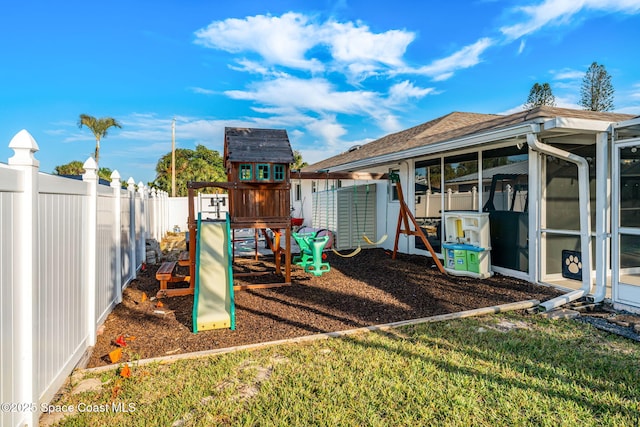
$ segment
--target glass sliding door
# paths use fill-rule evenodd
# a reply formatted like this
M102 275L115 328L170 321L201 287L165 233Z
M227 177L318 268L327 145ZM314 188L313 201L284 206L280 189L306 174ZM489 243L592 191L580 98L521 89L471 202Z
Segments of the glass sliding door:
M614 302L640 307L640 139L636 139L614 146L613 169L614 182L612 208L613 218L613 294Z
M514 145L496 149L483 151L482 156L482 189L483 211L489 212L491 248L491 261L493 266L528 273L529 255L528 239L529 227L528 200L528 147Z

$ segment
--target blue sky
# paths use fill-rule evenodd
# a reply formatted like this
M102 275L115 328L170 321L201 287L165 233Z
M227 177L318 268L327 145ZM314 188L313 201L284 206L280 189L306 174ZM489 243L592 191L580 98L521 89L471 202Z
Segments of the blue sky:
M604 65L613 78L615 111L640 115L640 61L636 50L640 35L640 0L405 1L350 0L122 1L99 2L7 0L0 13L0 162L6 163L13 153L7 146L14 135L25 128L35 137L40 149L36 156L44 173L73 160L85 161L94 151L95 141L90 131L77 125L79 114L115 117L124 128L112 129L101 145L100 164L144 183L154 180L157 160L171 150L171 121L176 118L176 146L193 149L197 143L222 152L224 126L239 126L287 129L292 145L311 163L367 142L454 111L486 113L510 113L521 109L534 82L549 82L560 107L578 108L582 77L593 60Z

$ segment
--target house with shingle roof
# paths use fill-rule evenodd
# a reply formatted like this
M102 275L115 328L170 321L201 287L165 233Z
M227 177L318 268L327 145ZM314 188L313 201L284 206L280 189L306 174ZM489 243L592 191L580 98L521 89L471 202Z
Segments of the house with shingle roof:
M408 207L429 233L429 241L440 257L446 233L443 217L450 211L482 212L490 206L491 272L570 290L566 301L586 297L598 301L609 297L620 307L640 309L640 178L631 172L640 158L640 119L632 115L543 106L507 115L455 112L359 146L306 167L303 171L398 173ZM321 201L317 194L350 191L351 186L364 183L351 181L295 181L294 173L292 207L304 216L306 225L326 228L322 217L314 214L314 200ZM394 182L372 181L363 185L375 187L375 240L386 234L390 237L378 246L393 249L399 206ZM496 173L496 168L518 169L517 196L525 202L507 204L509 211L497 211L487 198L495 197L502 187L497 184L494 194L487 190L488 176L503 177L509 173ZM402 234L399 238L399 250L406 253L430 256L415 236ZM343 206L335 215L355 218L352 206ZM431 198L429 210L421 210L427 190ZM472 191L462 191L461 182L472 185Z

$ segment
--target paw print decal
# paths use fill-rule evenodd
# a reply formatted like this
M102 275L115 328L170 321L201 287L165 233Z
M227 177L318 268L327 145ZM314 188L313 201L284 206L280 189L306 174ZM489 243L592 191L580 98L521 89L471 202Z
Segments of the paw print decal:
M582 264L578 257L573 255L570 255L569 257L565 259L565 263L569 272L575 274L577 274L582 268Z
M576 280L582 280L582 269L581 254L579 251L569 250L562 250L562 265L561 263L562 271L562 277L571 279Z

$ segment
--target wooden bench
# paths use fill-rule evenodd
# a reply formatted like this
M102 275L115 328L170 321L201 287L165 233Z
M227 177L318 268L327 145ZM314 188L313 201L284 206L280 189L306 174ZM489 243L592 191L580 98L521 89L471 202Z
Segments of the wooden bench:
M160 288L155 297L160 298L174 296L193 294L193 287L186 288L168 289L168 283L182 282L186 281L190 282L190 278L191 277L179 274L174 270L178 262L174 261L167 261L162 263L156 274L156 278L160 283Z
M178 261L178 265L181 266L189 266L190 260L190 256L189 251L183 251L179 254Z

